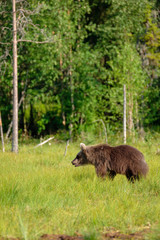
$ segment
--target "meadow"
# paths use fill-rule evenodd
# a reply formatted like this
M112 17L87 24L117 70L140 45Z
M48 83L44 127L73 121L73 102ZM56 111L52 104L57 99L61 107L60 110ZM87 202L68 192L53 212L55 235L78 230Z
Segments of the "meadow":
M66 156L64 156L66 143L54 140L50 143L38 148L34 148L34 144L21 144L19 150L18 154L11 153L9 149L4 153L0 152L0 236L6 237L10 236L20 238L26 240L35 240L45 233L64 234L73 235L77 233L83 234L95 231L98 233L105 232L105 230L114 228L123 232L132 232L139 231L145 228L156 229L148 239L160 239L159 221L160 217L160 156L157 151L160 140L159 136L145 141L136 140L131 144L143 152L150 169L147 178L133 184L129 183L125 176L116 176L114 181L98 179L93 166L89 166L76 168L70 164L75 157L79 150L79 142L71 143L68 147ZM118 145L118 142L114 142L113 145Z

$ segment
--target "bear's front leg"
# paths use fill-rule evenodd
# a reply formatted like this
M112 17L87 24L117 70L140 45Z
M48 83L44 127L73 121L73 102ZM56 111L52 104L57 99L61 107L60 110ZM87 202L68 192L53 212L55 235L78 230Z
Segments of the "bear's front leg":
M99 165L95 166L96 173L98 177L100 177L104 179L106 177L107 173L107 172L105 164L97 164Z

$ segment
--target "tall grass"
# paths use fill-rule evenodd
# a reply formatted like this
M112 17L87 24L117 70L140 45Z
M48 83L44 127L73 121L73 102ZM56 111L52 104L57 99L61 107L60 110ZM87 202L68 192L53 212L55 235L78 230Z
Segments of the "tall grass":
M54 142L50 145L45 145L42 147L34 149L32 145L27 145L21 146L19 153L16 155L10 152L0 153L0 236L12 236L22 238L26 240L38 239L42 234L47 233L73 234L76 232L82 233L92 231L93 233L97 232L101 232L111 227L118 229L124 232L141 230L144 226L154 226L158 223L160 214L160 156L156 154L155 142L149 144L146 142L133 144L144 153L147 162L150 168L147 178L133 184L130 184L125 177L119 175L112 181L98 179L93 166L74 168L71 164L71 162L79 150L79 143L70 144L66 157L64 157L65 143L58 143Z

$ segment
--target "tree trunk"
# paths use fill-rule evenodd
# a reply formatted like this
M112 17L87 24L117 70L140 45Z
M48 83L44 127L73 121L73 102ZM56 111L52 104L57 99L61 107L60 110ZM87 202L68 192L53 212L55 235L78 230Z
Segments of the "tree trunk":
M13 124L12 141L12 151L16 153L18 152L18 82L17 65L17 34L16 17L16 0L12 0L13 18Z
M140 124L139 117L138 104L137 99L136 102L135 106L136 110L136 128L139 133L139 128Z
M71 100L71 114L70 121L69 130L70 140L72 143L73 127L73 121L75 108L74 101L74 84L72 74L72 45L70 45L70 51L69 56L70 60L69 71L70 87L70 92L71 96L70 94ZM68 10L68 15L70 15L70 10ZM70 30L70 24L69 26L69 32Z
M69 130L70 138L70 139L72 143L72 139L73 127L73 120L75 107L74 104L74 88L72 75L71 66L70 64L69 79L70 77L70 85L71 99L71 112L70 127L70 132Z
M126 85L124 85L124 95L123 110L123 132L124 144L126 144Z
M61 101L62 115L62 122L63 126L66 126L66 121L64 107L64 100L62 95ZM60 61L59 59L60 69L60 70L63 75L63 65L62 53L60 53ZM62 74L61 77L61 82L62 90L64 87L63 80L63 76ZM60 46L59 48L61 49L62 47L61 48L61 43L59 40Z
M134 128L133 119L133 97L131 93L129 95L129 116L128 123L129 135L131 135Z

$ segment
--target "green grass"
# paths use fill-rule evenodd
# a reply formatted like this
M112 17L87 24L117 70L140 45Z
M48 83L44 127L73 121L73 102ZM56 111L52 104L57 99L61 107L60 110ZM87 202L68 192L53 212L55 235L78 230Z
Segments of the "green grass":
M140 230L147 226L157 226L160 216L160 155L156 155L156 147L154 140L149 144L144 142L132 144L143 152L150 169L147 178L133 184L130 184L125 177L119 175L112 181L98 179L93 166L75 168L70 164L79 150L79 143L69 144L67 154L64 158L65 143L59 143L52 141L51 146L47 145L34 149L32 145L22 145L18 154L8 152L0 154L0 236L6 236L19 237L26 240L38 239L43 234L48 233L73 235L76 232L84 234L86 239L89 239L85 233L91 233L92 239L96 239L95 233L101 232L112 227L124 232L132 232Z

